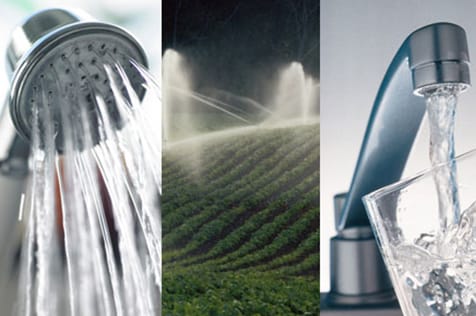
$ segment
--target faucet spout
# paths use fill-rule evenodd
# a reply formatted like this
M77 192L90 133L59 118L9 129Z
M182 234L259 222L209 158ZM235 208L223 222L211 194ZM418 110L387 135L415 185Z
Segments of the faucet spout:
M420 28L408 36L396 54L385 75L376 97L371 113L347 198L340 216L337 220L337 230L341 231L347 228L370 225L361 197L368 193L399 180L401 176L418 130L425 112L425 100L420 96L425 92L445 84L462 84L466 87L470 85L469 66L469 57L465 31L457 25L449 23L437 23Z

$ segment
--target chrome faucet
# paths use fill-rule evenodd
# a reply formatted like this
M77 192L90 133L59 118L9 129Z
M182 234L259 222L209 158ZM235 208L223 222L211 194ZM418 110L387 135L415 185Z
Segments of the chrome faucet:
M326 315L327 310L344 306L362 307L371 310L385 307L388 315L399 315L396 302L388 276L371 231L368 217L361 199L366 194L400 179L408 157L425 112L425 101L422 94L445 84L460 84L468 88L470 84L469 57L465 32L459 25L448 23L437 23L420 28L408 36L393 59L384 77L373 106L349 191L335 197L335 211L337 236L331 239L331 292L322 300L323 304L322 314ZM343 312L329 315L347 315ZM386 314L381 310L378 315Z

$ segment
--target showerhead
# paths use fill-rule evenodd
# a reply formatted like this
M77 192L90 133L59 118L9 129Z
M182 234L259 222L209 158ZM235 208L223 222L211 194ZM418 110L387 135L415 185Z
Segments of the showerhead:
M104 66L109 64L113 70L116 64L122 67L137 95L141 98L144 94L144 89L137 73L129 61L133 60L147 67L147 58L141 46L133 36L125 30L114 25L95 21L84 13L62 9L47 9L33 15L14 31L7 52L7 62L11 79L9 102L11 118L19 134L29 141L31 137L33 109L35 103L47 103L55 122L56 148L61 151L63 136L59 109L67 102L79 108L85 107L93 118L96 110L96 96L101 96L115 124L121 125L116 106L116 101ZM127 93L124 87L120 87L125 97ZM93 135L93 139L97 140L98 135Z

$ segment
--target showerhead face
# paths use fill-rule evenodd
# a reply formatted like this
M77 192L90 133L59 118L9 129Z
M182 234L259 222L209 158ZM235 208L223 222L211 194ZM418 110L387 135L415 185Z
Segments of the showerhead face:
M122 123L119 116L116 101L105 66L117 71L116 66L122 68L136 94L141 98L145 92L138 74L129 61L133 60L147 67L147 61L144 51L134 37L124 30L114 25L93 21L83 15L60 9L50 9L35 14L13 33L7 56L13 73L10 94L10 111L12 120L19 134L28 140L31 138L34 104L47 105L55 123L56 147L61 152L63 141L63 131L66 127L61 124L61 107L67 104L78 109L86 109L93 125L97 124L97 96L103 100L116 126L120 127ZM119 86L123 96L127 98L126 87ZM93 141L98 142L97 131L93 130Z

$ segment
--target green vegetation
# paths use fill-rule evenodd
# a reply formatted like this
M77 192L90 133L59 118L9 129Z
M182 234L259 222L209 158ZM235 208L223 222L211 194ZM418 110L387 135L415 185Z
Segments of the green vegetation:
M163 195L162 199L164 263L163 272L163 315L279 315L319 315L319 284L318 280L319 260L319 191L319 145L318 124L304 126L269 129L260 129L181 144L168 149L165 153L163 163Z

